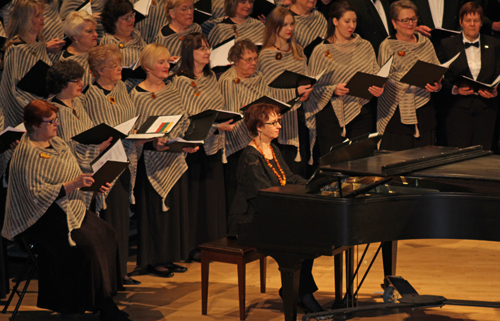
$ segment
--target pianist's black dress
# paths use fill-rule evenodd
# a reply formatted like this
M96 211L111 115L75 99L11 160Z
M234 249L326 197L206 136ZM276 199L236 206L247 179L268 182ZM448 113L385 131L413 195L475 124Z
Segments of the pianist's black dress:
M238 182L236 194L229 215L229 235L233 236L237 234L237 227L238 223L251 222L256 212L255 198L259 190L275 186L281 186L278 178L257 149L251 146L247 146L241 155L239 161L237 173L237 180ZM299 293L299 298L316 291L317 289L312 273L313 260L304 260L302 266L300 274ZM300 176L292 173L282 156L278 148L272 144L271 146L282 169L285 174L287 184L305 184L307 181ZM274 160L269 160L273 167L277 168L276 164Z

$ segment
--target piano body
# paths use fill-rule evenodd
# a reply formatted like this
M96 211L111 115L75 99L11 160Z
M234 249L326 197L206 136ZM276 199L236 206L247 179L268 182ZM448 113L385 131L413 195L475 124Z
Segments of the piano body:
M294 185L275 187L260 191L257 197L258 212L251 223L240 224L238 242L242 245L255 247L260 251L269 255L277 261L282 280L285 320L296 320L299 272L302 260L323 255L335 256L335 302L342 301L342 252L355 245L383 242L384 274L395 276L397 240L416 239L462 239L500 241L500 156L483 151L480 146L463 149L432 146L366 157L376 149L377 138L370 138L338 147L320 161L320 168L306 186ZM346 255L346 273L352 275L352 253L350 258Z

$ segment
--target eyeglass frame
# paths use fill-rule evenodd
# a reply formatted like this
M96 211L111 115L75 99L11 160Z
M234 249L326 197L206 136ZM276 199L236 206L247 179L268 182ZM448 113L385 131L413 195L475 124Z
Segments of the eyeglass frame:
M420 16L415 16L411 18L399 19L395 19L395 20L400 22L404 25L408 25L410 22L411 21L413 23L417 24L419 19L420 19ZM406 19L406 23L405 21Z
M276 127L277 124L281 125L280 122L281 120L279 119L273 122L265 122L264 124L268 125L272 125L272 126Z
M249 64L253 62L258 63L258 56L254 58L250 58L244 59L240 58L240 60L245 62L245 63Z
M130 21L131 19L136 17L136 13L134 10L132 13L122 16L121 16L118 18L124 21Z
M81 84L83 85L84 84L82 78L79 78L75 80L69 80L68 82L72 83Z
M59 122L59 118L56 116L55 118L49 121L45 121L43 120L40 122L46 123L50 125L54 125L57 121L57 123Z

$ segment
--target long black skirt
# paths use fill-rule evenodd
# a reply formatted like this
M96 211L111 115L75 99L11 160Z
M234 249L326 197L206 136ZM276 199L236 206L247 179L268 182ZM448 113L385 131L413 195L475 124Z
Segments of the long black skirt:
M107 210L101 210L100 217L103 219L115 229L118 240L119 257L120 269L124 277L127 273L127 263L129 252L129 242L130 220L129 197L130 175L130 170L127 168L119 177L106 198Z
M170 191L165 201L168 211L163 211L162 202L162 198L153 187L148 179L144 159L142 156L138 164L138 170L134 192L136 201L136 214L138 218L138 240L137 265L142 266L164 264L168 262L176 262L188 258L189 251L193 249L195 245L189 243L189 230L191 223L189 220L188 205L188 182L186 173L183 175Z
M8 265L7 240L0 236L0 299L4 299L9 292L9 280ZM3 188L3 174L0 178L0 231L3 227L3 223L5 215L5 206L6 202L7 188Z
M215 240L226 236L227 232L226 223L226 211L224 177L223 165L220 151L214 155L208 156L202 147L195 153L189 154L186 158L188 165L188 171L187 171L189 191L189 213L190 219L193 223L190 227L190 242L196 246L206 242Z
M118 257L116 233L112 227L92 212L87 212L80 228L72 231L71 236L77 247L70 247L68 240L68 230L66 214L55 202L42 217L32 226L24 232L25 236L36 241L40 245L39 264L38 307L68 314L100 310L104 300L112 297L121 285L120 268L118 264Z

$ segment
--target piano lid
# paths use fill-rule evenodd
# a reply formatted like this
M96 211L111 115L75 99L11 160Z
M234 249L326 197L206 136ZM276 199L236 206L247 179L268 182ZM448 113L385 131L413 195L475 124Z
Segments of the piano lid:
M356 176L380 176L384 177L405 174L441 165L448 164L491 154L491 151L484 151L481 146L474 146L460 149L460 148L436 146L427 146L424 147L378 155L376 156L351 160L340 163L321 166L321 171L326 173L330 172L334 176L339 175L343 176L347 175Z

